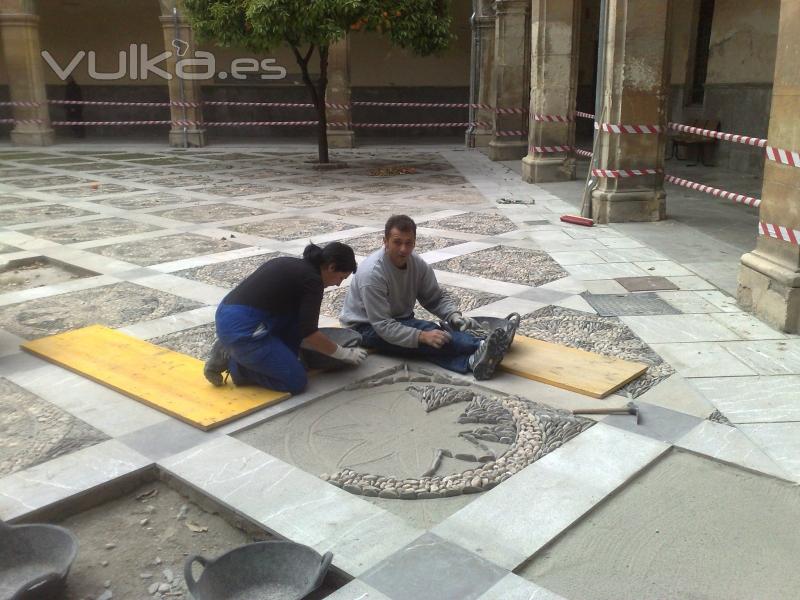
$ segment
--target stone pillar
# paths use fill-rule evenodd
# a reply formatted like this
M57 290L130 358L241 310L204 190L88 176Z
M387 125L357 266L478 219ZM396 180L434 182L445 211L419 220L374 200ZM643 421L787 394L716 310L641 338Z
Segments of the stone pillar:
M535 183L570 180L575 178L575 160L570 148L574 146L575 126L573 115L576 99L578 71L580 16L580 0L532 0L531 19L531 81L529 122L528 155L522 159L522 179L528 182ZM537 119L536 115L562 117L569 120L552 121ZM558 152L548 151L556 147L562 147Z
M11 101L33 103L33 106L14 106L12 110L13 117L17 122L11 133L11 142L20 145L44 146L53 144L55 135L50 123L39 34L39 17L35 13L35 6L33 0L1 0L0 5L0 28L8 78Z
M800 167L791 166L767 159L765 163L763 189L759 217L762 225L756 248L742 257L737 296L739 305L780 330L800 334L800 217ZM800 151L800 73L797 63L800 51L800 5L794 0L781 0L779 28L768 137L770 147L796 152ZM765 235L766 224L794 231L795 243Z
M329 46L328 65L328 82L325 101L329 104L348 107L344 108L328 107L326 111L328 123L346 123L346 126L329 126L327 130L328 143L330 148L352 148L355 144L355 134L351 126L352 116L352 111L350 107L351 98L350 75L350 37L345 35L345 38Z
M495 96L494 63L495 41L495 16L493 8L487 0L480 3L480 13L476 16L475 25L479 39L479 52L476 58L478 73L478 90L476 102L488 108L480 108L475 111L475 119L479 124L475 127L472 136L475 147L487 147L493 136L494 112L492 108Z
M525 51L529 46L529 12L531 0L496 0L494 70L495 100L492 104L497 108L519 109L527 107L529 95L529 53ZM489 144L489 156L491 160L498 161L519 159L527 154L527 115L518 113L502 114L496 112L493 116L493 137ZM513 135L507 132L520 132Z
M666 111L669 88L669 25L671 1L667 0L607 0L607 21L599 25L606 28L605 64L602 85L602 109L596 120L616 125L657 125L662 132L643 134L599 131L595 168L614 170L659 169L657 174L622 178L600 177L596 188L592 193L592 216L599 223L635 221L657 221L666 217L666 196L663 186L663 168L667 118Z
M179 59L193 58L196 48L191 25L183 12L181 0L160 0L162 16L160 18L165 44L165 50L170 53L165 70L172 76L168 83L170 102L197 103L196 107L171 106L171 121L188 121L193 124L185 126L173 124L169 134L170 147L201 147L206 145L205 130L203 124L202 97L199 80L177 77L176 64ZM187 66L183 71L190 72L194 71L193 67ZM180 49L182 56L178 56L177 45ZM177 9L174 13L173 8Z

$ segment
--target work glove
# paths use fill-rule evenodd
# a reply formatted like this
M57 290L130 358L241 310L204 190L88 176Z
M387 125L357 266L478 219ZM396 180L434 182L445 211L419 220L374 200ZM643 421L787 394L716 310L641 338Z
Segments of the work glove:
M337 345L335 351L331 356L336 359L351 365L359 365L365 360L368 354L365 349L358 347L344 347Z
M480 330L481 326L479 322L472 318L464 316L459 312L456 312L449 316L448 322L455 330L459 331Z

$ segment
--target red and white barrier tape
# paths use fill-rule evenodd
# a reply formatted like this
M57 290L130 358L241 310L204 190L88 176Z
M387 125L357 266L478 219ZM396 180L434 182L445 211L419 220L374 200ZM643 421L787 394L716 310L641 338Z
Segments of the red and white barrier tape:
M576 117L584 118L589 119L594 119L595 115L590 113L578 111L576 111L575 114Z
M617 170L611 169L592 169L592 175L597 177L612 178L626 178L631 177L653 175L662 173L662 169L621 169Z
M502 137L527 137L528 132L523 130L499 130L495 132L495 136Z
M800 153L778 148L771 146L766 146L766 154L768 159L775 162L795 167L800 167Z
M630 125L624 124L602 123L601 124L595 123L595 129L600 129L604 132L620 134L649 134L660 133L664 129L659 125Z
M593 156L593 152L578 148L575 148L574 151L577 156L579 156L587 158L591 158Z
M169 120L140 120L138 121L52 121L50 125L57 126L121 126L156 125L170 125L174 123ZM181 122L182 125L190 122ZM43 121L39 120L40 124ZM18 123L21 121L15 121Z
M544 154L549 153L570 152L574 147L567 145L557 145L555 146L532 146L528 149L534 153L540 153Z
M759 221L759 235L766 236L776 239L789 242L794 245L800 245L800 230L791 229L787 227Z
M670 175L666 175L665 180L670 183L709 194L714 196L723 198L752 207L758 207L761 203L760 199L719 189L699 183L690 181Z
M558 115L538 114L538 113L533 115L535 121L548 122L571 122L573 119L570 115Z
M676 123L669 122L668 128L673 130L726 141L760 147L764 147L767 143L766 139L759 138L705 129Z

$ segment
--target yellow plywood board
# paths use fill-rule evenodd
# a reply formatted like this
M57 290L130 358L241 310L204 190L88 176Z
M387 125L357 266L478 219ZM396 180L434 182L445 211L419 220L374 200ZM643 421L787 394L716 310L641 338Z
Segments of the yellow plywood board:
M604 356L594 353L517 335L510 350L503 359L499 369L527 378L598 398L603 398L639 376L646 371L649 365Z
M235 387L230 383L217 389L203 377L203 361L157 346L103 326L95 325L64 333L26 342L21 347L26 351L66 368L203 430L211 429L288 398L290 394L257 387Z

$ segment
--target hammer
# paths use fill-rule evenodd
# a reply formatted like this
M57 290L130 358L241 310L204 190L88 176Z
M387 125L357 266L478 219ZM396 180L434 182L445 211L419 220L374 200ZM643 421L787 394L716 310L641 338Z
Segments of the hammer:
M640 425L640 417L639 408L634 402L628 402L626 406L622 407L591 408L581 409L575 409L571 411L573 415L582 414L627 414L636 416L636 424Z

